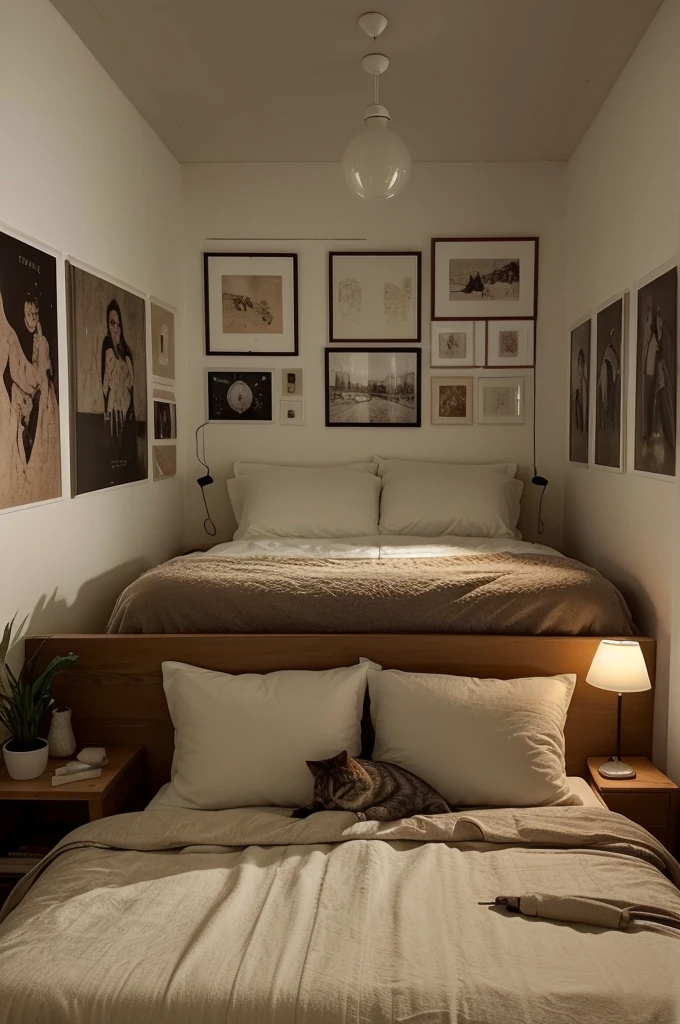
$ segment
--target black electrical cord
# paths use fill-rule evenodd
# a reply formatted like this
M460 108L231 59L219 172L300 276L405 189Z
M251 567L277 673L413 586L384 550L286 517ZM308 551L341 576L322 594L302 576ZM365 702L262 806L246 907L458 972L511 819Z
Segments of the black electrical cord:
M211 517L204 488L214 482L214 480L210 473L209 466L206 461L205 448L205 438L204 429L208 420L197 427L195 433L195 439L196 455L197 459L206 470L206 474L196 480L200 488L206 514L203 524L204 531L210 536L214 537L217 531L216 526ZM199 451L199 432L201 432L201 447Z

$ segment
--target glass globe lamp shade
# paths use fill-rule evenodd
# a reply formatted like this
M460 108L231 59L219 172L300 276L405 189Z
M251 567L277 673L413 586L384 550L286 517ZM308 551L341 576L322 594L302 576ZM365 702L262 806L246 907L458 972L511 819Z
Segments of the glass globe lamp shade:
M398 195L407 183L411 168L411 158L408 148L400 136L389 127L389 116L366 116L365 127L348 144L343 157L343 168L346 182L351 190L365 199L386 199Z

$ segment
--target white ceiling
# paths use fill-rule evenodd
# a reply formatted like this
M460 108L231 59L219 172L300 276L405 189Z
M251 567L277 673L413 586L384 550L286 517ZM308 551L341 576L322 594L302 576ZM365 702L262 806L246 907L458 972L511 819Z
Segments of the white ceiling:
M371 6L361 0L51 0L180 161L340 160L346 142L361 126L362 111L371 98L371 80L360 68L361 57L374 48L387 54L393 63L383 78L381 96L416 160L566 160L572 153L659 6L662 0L377 0L390 23L376 45L358 29L356 18Z

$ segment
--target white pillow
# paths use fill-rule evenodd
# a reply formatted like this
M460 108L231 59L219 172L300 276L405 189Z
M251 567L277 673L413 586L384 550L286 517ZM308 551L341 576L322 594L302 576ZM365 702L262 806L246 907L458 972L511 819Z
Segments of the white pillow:
M380 533L426 537L449 536L500 538L520 538L517 528L523 484L510 473L517 467L504 464L485 466L408 462L388 460L379 463L379 472L383 483L380 513Z
M267 537L288 537L320 539L378 535L379 500L381 484L377 476L348 469L330 469L279 467L264 472L245 475L228 481L227 486L238 525L234 540Z
M516 477L518 467L517 463L486 463L482 464L462 463L441 462L425 460L384 459L379 456L373 456L374 462L377 466L377 472L381 475L398 469L407 470L413 467L425 466L436 467L446 466L451 467L463 466L490 470L502 473L512 478Z
M238 462L234 462L234 476L238 477L257 472L287 468L342 470L349 470L368 473L375 476L378 472L378 465L377 461L330 465L323 464L319 465L290 465Z
M503 680L432 674L408 673L390 669L368 672L371 713L376 735L373 757L403 766L431 785L454 807L470 806L516 807L574 803L565 775L563 728L577 676L569 675Z
M277 671L266 675L252 674L231 675L175 662L162 663L164 689L175 731L175 745L170 786L163 798L163 805L202 809L220 809L247 806L276 806L293 807L309 803L313 794L313 780L305 761L331 757L345 749L357 756L361 748L361 722L368 663L322 671Z

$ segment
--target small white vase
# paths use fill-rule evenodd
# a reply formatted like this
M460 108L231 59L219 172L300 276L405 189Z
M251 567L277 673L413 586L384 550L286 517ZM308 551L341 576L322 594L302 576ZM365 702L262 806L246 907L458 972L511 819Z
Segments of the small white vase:
M52 711L52 719L48 735L49 753L51 757L64 758L71 756L76 748L76 742L71 724L72 709L65 707L61 707Z
M16 780L29 780L34 779L42 775L46 768L49 754L49 748L46 740L39 738L35 741L41 745L38 749L27 751L15 751L7 748L11 746L12 740L7 741L3 746L3 755L9 776Z

